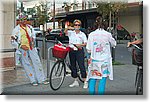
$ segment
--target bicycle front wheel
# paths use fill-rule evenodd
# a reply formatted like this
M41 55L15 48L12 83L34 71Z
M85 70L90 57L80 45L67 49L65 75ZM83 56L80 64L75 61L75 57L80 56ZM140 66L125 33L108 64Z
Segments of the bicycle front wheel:
M50 83L50 87L54 90L58 90L61 86L63 82L65 77L66 69L65 65L63 61L58 60L54 65L52 68L50 75L49 81Z

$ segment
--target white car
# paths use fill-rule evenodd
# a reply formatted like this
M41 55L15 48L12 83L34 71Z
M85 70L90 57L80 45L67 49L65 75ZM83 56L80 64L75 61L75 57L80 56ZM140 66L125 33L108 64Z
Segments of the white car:
M37 35L35 36L38 37L42 37L42 30L41 32L40 28L36 27L37 28L33 28L33 34Z

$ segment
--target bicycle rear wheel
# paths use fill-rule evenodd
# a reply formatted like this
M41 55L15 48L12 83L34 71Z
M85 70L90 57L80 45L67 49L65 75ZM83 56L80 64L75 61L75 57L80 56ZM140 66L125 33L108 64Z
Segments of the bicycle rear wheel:
M136 88L136 94L138 95L142 95L143 93L143 74L142 69L139 69L137 77Z
M84 80L81 75L81 72L78 65L77 67L77 71L78 79L82 82L84 83Z
M65 77L66 69L65 65L63 61L58 60L53 66L51 71L49 80L50 84L50 87L54 90L58 90L61 86L63 82Z

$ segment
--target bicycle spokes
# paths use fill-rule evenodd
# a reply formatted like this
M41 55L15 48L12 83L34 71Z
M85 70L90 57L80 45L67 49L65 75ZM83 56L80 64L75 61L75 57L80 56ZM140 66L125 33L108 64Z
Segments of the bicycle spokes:
M50 80L49 78L50 82L50 85L53 90L55 90L59 89L63 82L65 77L65 72L66 74L65 70L66 70L64 63L60 61L57 61L52 68L50 75Z

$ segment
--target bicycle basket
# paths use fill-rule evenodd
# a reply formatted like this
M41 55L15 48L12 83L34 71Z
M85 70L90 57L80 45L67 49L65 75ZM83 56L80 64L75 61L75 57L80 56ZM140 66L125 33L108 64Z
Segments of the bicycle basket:
M53 48L52 49L52 53L53 57L58 58L65 59L69 50L69 48L67 47L65 47L60 44L55 44Z

